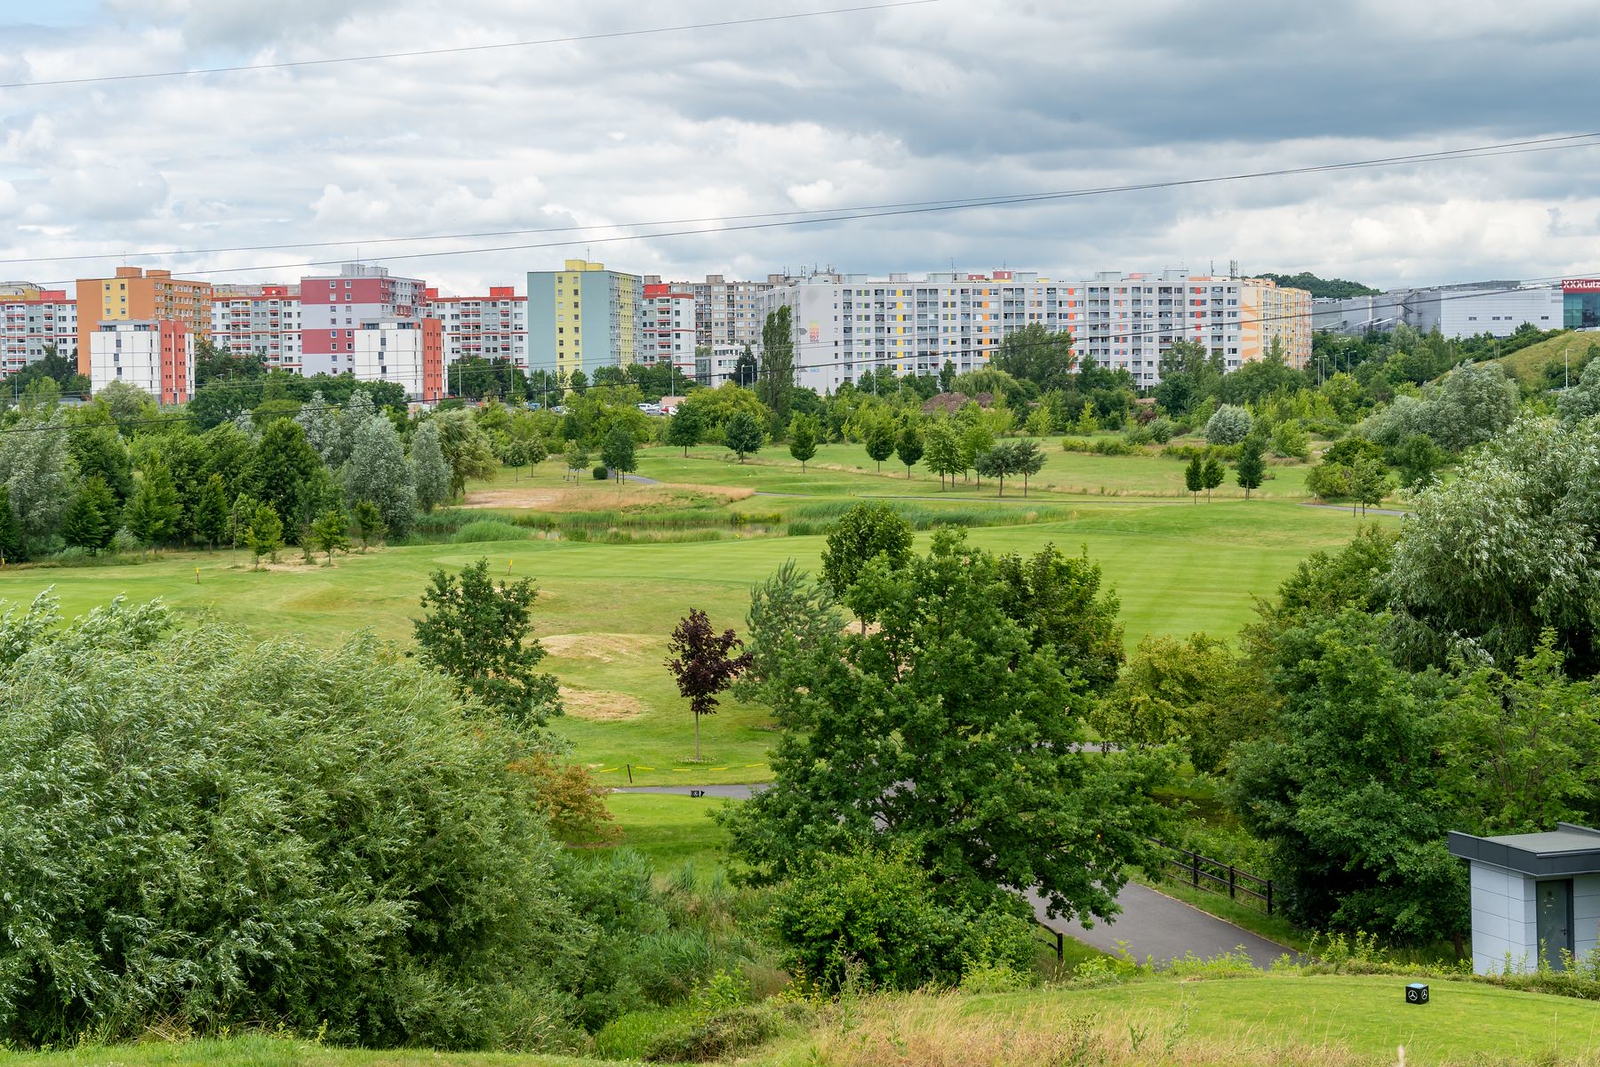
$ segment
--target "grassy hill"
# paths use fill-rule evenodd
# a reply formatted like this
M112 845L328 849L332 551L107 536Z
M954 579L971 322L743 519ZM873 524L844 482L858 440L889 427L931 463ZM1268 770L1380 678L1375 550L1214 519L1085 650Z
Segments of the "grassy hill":
M1463 982L1432 980L1430 1004L1410 1005L1403 1000L1404 977L1282 974L1224 977L1189 974L1008 993L874 996L824 1006L783 1038L739 1056L750 1067L907 1067L1062 1064L1180 1064L1189 1067L1261 1067L1289 1063L1314 1067L1397 1063L1426 1067L1456 1064L1593 1064L1600 1047L1600 1004ZM567 1067L608 1061L524 1055L342 1050L282 1037L244 1036L231 1039L76 1049L58 1052L0 1055L2 1067L189 1067Z
M1571 375L1575 382L1587 358L1592 345L1600 352L1600 333L1567 332L1493 361L1499 364L1526 388L1542 388L1546 381L1544 372L1547 365L1562 365L1564 359L1570 359Z

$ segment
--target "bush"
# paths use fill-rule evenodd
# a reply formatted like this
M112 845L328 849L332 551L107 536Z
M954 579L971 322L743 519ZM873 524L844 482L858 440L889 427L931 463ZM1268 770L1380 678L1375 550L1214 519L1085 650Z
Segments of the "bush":
M1113 437L1095 439L1092 450L1094 454L1105 456L1121 456L1132 455L1136 450L1134 445L1126 440Z
M1253 426L1253 418L1246 409L1232 405L1223 405L1210 417L1205 426L1204 435L1208 443L1214 445L1233 445L1241 443L1250 433Z
M503 541L526 540L530 537L529 530L516 524L499 519L482 519L468 523L449 537L451 542L458 544Z
M1153 442L1159 444L1166 444L1175 434L1177 429L1173 422L1164 416L1158 416L1147 424L1145 428Z
M604 463L596 464L592 469L592 476L594 480L603 481L609 479L609 469Z
M329 650L287 638L258 646L204 618L178 629L159 603L132 608L117 602L61 627L52 599L41 597L27 613L0 617L0 864L6 873L5 920L15 934L0 941L0 1040L19 1047L127 1038L154 1025L203 1032L273 1024L363 1046L556 1047L571 1044L571 1001L593 933L575 914L554 874L560 853L545 830L534 781L511 766L528 750L527 739L485 718L465 719L446 681L403 660L369 635Z
M981 910L937 900L928 874L903 853L885 854L863 847L849 854L819 854L808 871L777 888L772 920L780 940L789 949L788 967L830 991L857 977L872 986L908 990L933 982L956 985L970 966L1027 973L1035 952L1030 923L997 898Z
M1310 434L1294 421L1284 421L1274 428L1270 440L1270 448L1274 455L1283 458L1297 458L1303 460L1310 459Z

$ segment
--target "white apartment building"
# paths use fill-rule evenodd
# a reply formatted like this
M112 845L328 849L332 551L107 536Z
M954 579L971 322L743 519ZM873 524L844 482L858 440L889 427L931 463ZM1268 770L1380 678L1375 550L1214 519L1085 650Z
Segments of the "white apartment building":
M1075 352L1093 357L1098 364L1128 371L1140 388L1158 383L1160 355L1175 341L1197 342L1223 358L1227 371L1264 357L1276 339L1289 364L1302 368L1310 358L1311 312L1310 295L1302 290L1281 289L1271 280L1192 274L1180 269L1153 274L1104 272L1067 290L1065 327L1073 333Z
M480 358L490 360L506 360L524 372L528 371L528 298L516 296L513 286L491 286L487 296L440 296L437 288L425 289L422 316L440 320L443 329L444 357L447 365L464 358Z
M644 276L645 285L665 285L669 292L689 294L694 298L696 345L703 348L753 346L758 344L765 317L761 301L763 294L795 280L784 275L770 274L765 282L736 280L728 281L722 274L708 275L703 282L679 281L663 282L659 276Z
M868 370L889 369L898 375L937 374L948 361L960 373L987 365L1005 335L1035 322L1053 331L1068 328L1068 287L1028 272L997 270L990 274L934 273L917 280L898 273L877 280L864 275L814 274L764 292L758 306L761 319L780 306L790 306L794 324L797 385L830 393Z
M354 332L350 373L359 381L396 383L403 387L410 400L431 403L444 396L443 327L435 318L388 318L362 322Z
M105 322L89 334L91 391L96 393L112 382L122 382L142 389L163 404L186 403L194 391L194 336L183 321L175 320L117 320Z
M696 322L697 300L691 293L676 291L661 283L646 283L641 304L640 342L636 358L643 362L669 363L681 374L690 379L696 377Z
M299 285L249 284L245 285L217 285L212 287L211 340L218 349L226 349L237 355L255 354L264 358L269 369L281 369L297 373L302 370L301 349L302 323Z
M73 358L77 348L77 302L67 297L64 290L51 290L26 282L0 282L0 376L10 375L43 358L47 348L54 348L58 354L69 359Z

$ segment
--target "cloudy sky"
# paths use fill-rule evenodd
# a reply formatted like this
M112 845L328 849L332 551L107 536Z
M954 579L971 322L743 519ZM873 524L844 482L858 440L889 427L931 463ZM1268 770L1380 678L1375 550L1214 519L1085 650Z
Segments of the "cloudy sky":
M1316 272L1386 285L1600 273L1600 144L1426 164L1273 177L784 227L757 226L785 213L1080 190L1299 168L1598 131L1600 27L1592 1L1531 5L1465 0L1305 4L944 0L743 25L621 35L616 33L872 5L879 0L777 0L736 5L710 0L482 0L469 4L422 0L55 0L34 5L5 0L0 15L0 278L50 282L107 273L118 264L158 266L229 282L296 279L310 262L361 258L466 293L583 255L638 274L756 276L820 265L864 273L1014 267L1072 279L1103 269L1221 268ZM72 84L44 82L555 39L566 42L381 60Z

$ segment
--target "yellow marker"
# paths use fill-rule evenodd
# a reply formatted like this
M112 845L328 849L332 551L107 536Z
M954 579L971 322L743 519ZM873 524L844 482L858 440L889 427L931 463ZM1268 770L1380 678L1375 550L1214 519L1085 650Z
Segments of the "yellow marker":
M636 765L634 769L644 771L653 771L654 768L645 767Z
M514 561L508 560L507 574L510 575L512 571L512 565Z
M200 570L197 565L195 569L195 574L196 584L200 584Z

